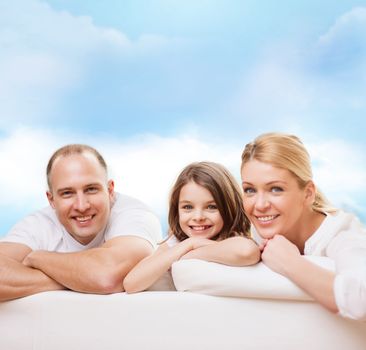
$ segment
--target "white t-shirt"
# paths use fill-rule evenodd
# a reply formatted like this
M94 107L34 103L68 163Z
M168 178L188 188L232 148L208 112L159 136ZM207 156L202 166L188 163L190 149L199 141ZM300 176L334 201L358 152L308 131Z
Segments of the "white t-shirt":
M331 258L335 261L336 275L334 286L335 299L341 316L362 320L366 320L366 229L354 215L339 210L337 213L327 213L327 216L319 228L305 243L304 254L308 255L327 256Z
M84 245L75 240L66 230L64 226L60 223L54 211L50 206L36 212L26 217L18 223L9 231L7 235L0 240L2 242L11 242L24 244L28 246L33 250L43 250L61 252L73 252L80 251L100 246L105 242L112 238L119 236L134 236L143 238L150 242L155 249L157 242L161 240L162 235L160 222L153 212L144 204L138 200L128 196L117 193L111 211L110 218L105 229L101 232L88 244Z

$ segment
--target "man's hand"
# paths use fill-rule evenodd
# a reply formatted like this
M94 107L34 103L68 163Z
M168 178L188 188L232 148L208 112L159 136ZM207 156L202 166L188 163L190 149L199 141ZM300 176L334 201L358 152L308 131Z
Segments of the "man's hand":
M22 260L31 252L30 248L22 244L14 243L0 243L0 301L10 300L34 294L45 291L61 290L66 289L63 285L57 282L41 271L27 266L22 263Z

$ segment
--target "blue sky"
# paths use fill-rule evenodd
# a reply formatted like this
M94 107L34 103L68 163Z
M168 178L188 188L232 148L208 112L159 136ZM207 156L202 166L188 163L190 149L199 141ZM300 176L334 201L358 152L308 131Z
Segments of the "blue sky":
M197 1L155 0L148 1L14 0L10 2L0 0L0 159L3 169L0 179L0 236L18 220L31 211L46 205L44 168L50 155L58 147L69 142L87 142L98 148L105 155L118 190L140 198L155 208L164 225L168 192L175 177L183 166L194 160L211 160L223 163L239 178L240 153L245 144L261 132L278 131L295 133L303 139L312 156L315 181L335 204L357 213L362 219L366 220L366 158L365 154L366 70L366 1L263 1L205 0Z

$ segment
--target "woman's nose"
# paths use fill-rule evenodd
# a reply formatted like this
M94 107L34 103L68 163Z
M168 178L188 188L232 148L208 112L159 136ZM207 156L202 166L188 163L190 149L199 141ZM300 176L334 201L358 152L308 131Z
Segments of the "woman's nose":
M256 198L255 204L255 208L262 211L268 209L270 206L270 202L268 198L265 194L258 194Z

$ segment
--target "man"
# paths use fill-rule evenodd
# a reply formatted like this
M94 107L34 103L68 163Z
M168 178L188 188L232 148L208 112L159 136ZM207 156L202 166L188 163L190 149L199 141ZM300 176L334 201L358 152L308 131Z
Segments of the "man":
M14 226L0 242L0 300L7 300L22 297L44 291L68 289L88 293L108 294L123 291L123 279L129 271L137 262L151 253L157 241L161 236L161 227L158 219L146 206L137 200L114 192L114 182L108 179L106 163L101 155L92 147L85 145L67 145L56 151L50 159L47 168L47 176L48 188L47 195L50 206L27 217Z

